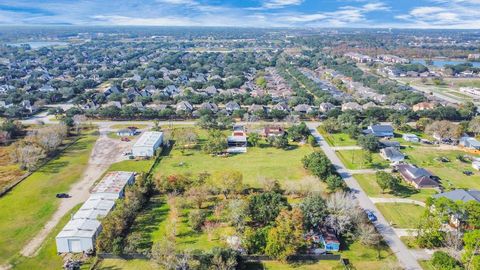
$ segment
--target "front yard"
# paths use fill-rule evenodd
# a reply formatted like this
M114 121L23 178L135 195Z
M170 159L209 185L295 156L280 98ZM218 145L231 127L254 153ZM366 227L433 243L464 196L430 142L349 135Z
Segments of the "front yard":
M377 203L376 205L383 215L387 221L391 223L393 227L398 228L406 229L415 228L420 219L424 212L425 208L421 206L416 205L407 203Z
M404 198L422 201L424 201L428 198L437 193L432 189L422 189L418 190L411 186L406 183L402 180L401 185L395 193L386 190L383 194L381 188L377 185L375 174L355 174L354 177L369 197L392 198Z
M365 151L361 150L340 150L335 152L347 169L353 170L366 169L381 169L388 168L389 162L384 160L378 153L371 153L372 159L372 163L367 163L365 159Z
M350 138L350 136L344 133L330 133L326 132L323 128L319 127L318 131L323 137L328 144L333 147L349 146L353 146L357 145L357 143L355 139Z

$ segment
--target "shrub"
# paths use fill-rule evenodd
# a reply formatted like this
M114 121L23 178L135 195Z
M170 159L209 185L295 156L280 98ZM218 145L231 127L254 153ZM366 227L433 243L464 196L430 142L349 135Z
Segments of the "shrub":
M206 217L205 212L201 210L190 210L188 218L189 224L194 231L200 232L203 225L205 221Z
M452 257L445 252L441 251L435 251L433 255L432 260L432 264L436 269L443 270L461 269L458 262Z

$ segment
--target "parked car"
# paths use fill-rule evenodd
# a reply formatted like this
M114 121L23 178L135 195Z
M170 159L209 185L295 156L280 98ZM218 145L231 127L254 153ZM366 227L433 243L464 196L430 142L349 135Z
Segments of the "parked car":
M463 170L463 174L467 176L470 176L474 174L472 171L465 170L464 172Z
M368 220L372 222L373 222L377 220L377 218L373 213L373 212L369 210L365 210L365 212L367 215Z
M122 140L120 141L129 142L130 140L130 139L126 137L124 137L120 139Z
M71 196L69 194L65 193L57 193L56 196L56 198L68 198Z

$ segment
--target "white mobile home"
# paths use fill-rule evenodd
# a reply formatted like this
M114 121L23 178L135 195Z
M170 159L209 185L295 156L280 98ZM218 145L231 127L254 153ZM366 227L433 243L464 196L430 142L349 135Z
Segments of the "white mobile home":
M70 220L67 224L57 236L56 238L57 252L62 253L72 253L85 252L90 250L94 250L95 246L95 240L101 230L101 225L98 220L84 219L77 219L75 220Z
M132 155L136 157L150 157L154 156L157 149L162 145L163 141L163 132L145 132L138 140L134 145L132 149Z

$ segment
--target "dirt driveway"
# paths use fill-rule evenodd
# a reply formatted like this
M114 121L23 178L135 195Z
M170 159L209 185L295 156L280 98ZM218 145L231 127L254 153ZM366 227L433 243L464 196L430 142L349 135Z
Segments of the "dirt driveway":
M73 185L68 193L72 196L67 199L62 199L58 208L51 218L37 235L21 250L21 254L28 257L36 255L36 253L48 235L64 216L77 205L86 201L90 195L89 191L91 187L105 172L113 163L123 160L122 153L131 148L133 142L123 142L119 140L111 139L107 137L108 127L104 127L100 126L100 135L94 146L86 169L81 179Z

